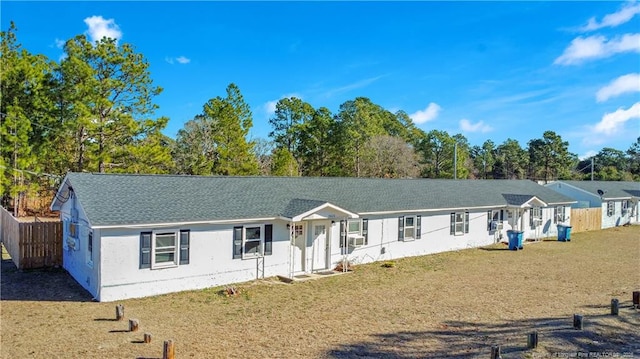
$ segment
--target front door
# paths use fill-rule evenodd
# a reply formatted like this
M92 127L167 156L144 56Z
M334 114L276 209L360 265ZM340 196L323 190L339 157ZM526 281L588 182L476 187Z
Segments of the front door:
M315 271L328 269L328 264L329 246L328 233L327 235L328 224L324 222L314 222L312 236L313 234L313 263L312 261L313 270Z
M305 225L301 223L295 225L292 233L293 237L293 267L294 273L304 272L306 267L305 259L306 251L306 244Z

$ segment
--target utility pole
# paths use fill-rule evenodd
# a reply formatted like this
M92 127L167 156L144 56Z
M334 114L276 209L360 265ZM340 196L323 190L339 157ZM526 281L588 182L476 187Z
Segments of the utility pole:
M454 179L457 179L457 148L458 144L459 143L455 142L454 147Z
M592 157L591 160L591 181L595 180L594 179L594 157Z

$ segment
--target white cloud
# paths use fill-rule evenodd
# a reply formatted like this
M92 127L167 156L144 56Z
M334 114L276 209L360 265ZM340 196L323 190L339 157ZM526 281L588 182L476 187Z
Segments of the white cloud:
M606 86L600 89L596 94L597 102L602 102L606 101L610 98L626 93L631 92L640 92L640 73L632 73L630 74L624 75L617 78L611 82Z
M640 119L640 102L637 102L627 110L620 108L614 112L605 114L600 121L596 125L592 127L592 133L596 135L605 135L607 136L614 135L621 132L626 122L635 119Z
M442 108L437 104L432 102L423 110L419 110L409 115L413 122L417 124L422 124L433 120L437 117L439 113Z
M168 63L173 65L176 61L177 62L180 64L186 64L190 63L191 60L188 58L184 56L180 56L176 58L169 57L165 57L165 61Z
M191 60L188 58L184 56L178 56L180 57L176 58L176 61L181 64L186 64L190 63Z
M566 65L571 65L578 64L586 60L610 57L618 53L631 52L640 52L640 34L625 34L609 40L605 37L601 35L597 35L586 37L576 37L564 51L562 55L555 60L553 64Z
M115 22L114 19L105 19L101 16L93 16L84 19L85 24L88 26L88 30L85 32L90 36L91 41L96 42L100 40L104 37L115 39L117 41L122 37L122 33L119 27Z
M584 160L592 157L598 154L596 153L599 153L593 150L589 150L584 154L580 156L579 157L580 160Z
M55 44L56 48L61 49L63 48L66 42L63 40L56 38L55 40Z
M626 4L617 12L610 14L604 16L601 22L598 22L594 17L590 18L587 24L580 29L582 31L591 31L606 27L615 27L619 25L623 24L631 20L635 15L640 14L640 3L631 2Z
M462 119L459 123L460 129L464 132L479 132L484 133L492 131L493 129L491 126L487 125L482 121L478 121L477 123L473 123L467 119Z
M277 104L280 99L286 98L290 98L295 97L299 99L303 99L301 95L296 93L291 93L281 96L279 99L266 102L263 106L265 112L270 116L274 114L275 113Z

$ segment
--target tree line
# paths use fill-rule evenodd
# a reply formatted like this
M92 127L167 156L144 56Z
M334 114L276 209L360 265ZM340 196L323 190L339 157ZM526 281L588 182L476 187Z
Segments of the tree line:
M16 25L11 23L9 29L1 32L0 125L0 185L4 205L22 195L43 192L50 196L61 177L68 171L210 175L328 176L393 178L528 179L546 181L557 179L589 179L592 175L591 159L580 161L576 155L568 151L568 142L551 130L523 145L511 138L498 145L489 139L479 146L470 144L463 134L452 135L438 130L425 131L415 126L405 111L392 112L362 96L344 102L335 113L325 107L316 108L295 96L277 101L275 112L269 120L271 130L267 138L248 138L253 124L252 113L238 86L232 83L227 86L225 95L213 97L202 106L202 111L184 124L174 140L162 133L170 119L153 115L157 107L153 100L163 89L153 83L148 61L129 44L119 44L115 39L105 38L94 43L81 34L65 42L63 58L56 62L43 55L30 53L18 42ZM626 152L606 147L594 156L593 178L603 180L640 180L640 137Z

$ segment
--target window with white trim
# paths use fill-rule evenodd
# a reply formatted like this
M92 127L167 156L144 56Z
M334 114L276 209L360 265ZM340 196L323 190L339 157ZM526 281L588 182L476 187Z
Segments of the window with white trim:
M262 249L263 236L264 231L262 226L254 226L250 227L244 227L243 246L243 258L245 258L261 256L263 252Z
M233 258L236 259L240 258L244 259L255 258L272 254L272 224L256 224L252 225L238 226L233 228Z
M147 268L155 269L173 267L185 264L189 264L189 244L190 230L157 230L150 232L142 232L140 235L140 269Z
M615 202L611 201L608 201L607 204L607 216L611 217L612 216L614 215L615 209Z
M532 207L530 210L530 214L529 218L530 222L530 226L531 228L535 228L536 227L542 223L542 208L540 207Z
M398 241L410 241L421 238L421 215L417 215L413 216L402 216L398 217Z
M564 222L566 219L566 207L564 206L558 206L554 207L554 222L555 224Z
M492 231L498 231L502 229L503 221L503 210L491 210L487 212L487 230L491 232Z
M340 248L345 247L345 245L353 245L354 243L358 243L358 245L368 245L368 219L351 219L347 220L340 220L340 233L341 237L340 244Z
M178 238L177 231L162 231L162 232L153 232L152 251L153 252L152 259L152 268L171 266L177 266L178 250L177 240Z
M629 202L631 202L627 200L623 200L621 203L621 207L622 215L626 215L627 212L629 207Z
M87 263L89 266L93 266L93 231L90 230L87 237Z
M455 212L450 215L451 219L450 224L450 234L458 236L459 235L464 235L465 233L469 233L469 212Z
M348 220L348 235L361 235L361 221L358 219L354 220Z

